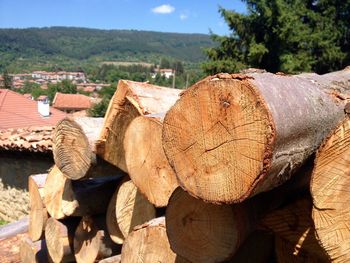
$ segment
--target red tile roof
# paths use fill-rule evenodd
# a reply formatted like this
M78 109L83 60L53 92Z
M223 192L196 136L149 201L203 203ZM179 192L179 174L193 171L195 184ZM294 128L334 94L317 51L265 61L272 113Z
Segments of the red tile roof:
M53 107L58 109L65 110L82 110L89 109L92 105L90 97L80 94L70 94L56 93L55 97L53 101Z
M41 152L47 152L52 151L52 133L54 128L52 125L47 127L20 128L14 129L0 130L0 151L18 151Z
M6 89L0 89L0 129L18 128L39 126L55 126L57 122L65 117L66 115L65 113L53 108L50 108L50 117L43 117L39 114L37 102L26 98L22 95L13 91Z

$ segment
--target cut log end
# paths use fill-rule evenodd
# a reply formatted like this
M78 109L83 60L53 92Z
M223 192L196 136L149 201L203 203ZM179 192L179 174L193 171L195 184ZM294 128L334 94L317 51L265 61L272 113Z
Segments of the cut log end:
M350 229L347 223L350 219L350 212L347 208L350 201L350 195L348 189L350 182L350 120L348 116L328 138L319 150L317 156L311 182L311 191L314 205L312 211L312 215L315 226L316 235L320 244L325 250L333 262L345 262L350 261Z
M189 262L184 259L177 256L170 248L169 242L166 234L165 223L164 217L161 221L157 217L157 222L143 225L135 228L126 239L122 249L121 257L121 261L131 263L145 262L180 263L184 263Z
M45 227L46 222L48 218L48 214L43 201L44 195L44 185L47 175L48 174L40 175L30 176L28 179L28 188L30 204L29 221L29 228L28 230L30 238L34 241L38 240L42 237Z
M63 223L53 218L49 218L46 225L45 232L45 237L47 244L47 248L50 256L54 262L69 262L74 260L74 255L71 248L72 244L72 233L75 229L76 225L75 221L71 224L67 223Z
M93 153L87 137L86 136L80 125L78 125L75 121L71 119L65 118L57 124L53 136L53 154L55 163L58 167L69 179L76 180L84 177L87 173L91 165L94 161Z
M156 118L143 116L139 116L132 121L126 132L124 142L125 156L128 170L130 177L140 192L146 196L149 201L157 207L163 207L167 205L171 194L178 185L175 173L170 166L168 161L164 153L162 145L162 123Z
M239 202L251 195L254 188L263 177L270 164L272 145L274 138L274 125L266 105L257 91L247 80L229 79L213 79L207 78L185 92L182 96L166 115L163 130L163 142L164 150L171 164L175 170L180 184L192 195L213 203L232 203Z
M177 188L171 197L166 212L166 220L167 232L172 250L179 255L193 262L221 262L232 257L238 247L240 240L240 235L239 231L243 230L245 227L241 221L241 218L230 205L216 205L204 202L189 195L180 188Z
M123 234L120 229L117 222L116 211L116 200L118 192L117 190L113 195L109 203L107 210L106 219L106 223L109 235L113 242L114 242L118 244L123 244L124 240L124 238Z
M156 212L154 207L137 189L133 182L129 180L121 184L121 185L117 191L118 191L116 199L116 211L115 209L117 223L120 230L125 239L135 226L142 224L150 220L156 216Z

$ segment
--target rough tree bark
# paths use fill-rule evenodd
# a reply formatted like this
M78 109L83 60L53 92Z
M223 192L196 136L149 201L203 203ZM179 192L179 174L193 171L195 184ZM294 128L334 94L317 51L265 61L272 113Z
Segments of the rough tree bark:
M105 216L84 216L81 220L75 232L74 239L74 246L75 258L78 263L92 263L98 260L106 258L121 252L121 246L116 244L111 240L107 231L106 224L106 220Z
M45 191L45 195L44 202L47 208L48 213L53 217L57 219L62 219L68 216L79 216L100 214L106 212L108 204L116 188L118 183L123 178L124 174L120 176L110 176L84 180L72 181L66 178L58 168L55 165L48 175L44 189Z
M83 117L74 119L68 118L61 120L56 126L53 135L53 153L55 164L63 173L68 179L77 180L86 177L94 177L102 175L115 175L120 173L119 169L96 157L96 149L95 145L102 127L103 122L103 118L98 118Z
M106 221L108 230L110 234L111 239L118 244L122 244L124 240L132 230L136 226L144 223L156 217L156 211L153 205L138 191L136 187L130 179L121 183L118 187L108 206L107 217Z
M320 244L328 254L332 262L346 262L350 261L350 227L348 223L350 219L350 212L349 208L350 194L348 190L350 183L350 118L346 117L343 121L328 137L318 151L311 182L311 192L313 199L313 204L312 215L315 227L316 236Z
M268 73L234 74L218 74L207 78L194 85L182 94L180 98L165 116L163 127L163 145L165 153L176 173L181 186L192 195L214 203L235 203L240 202L258 193L267 191L285 182L308 157L314 153L330 130L334 128L344 115L343 107L350 88L350 68L324 75L304 74L294 76Z
M47 176L47 174L38 174L36 175L32 175L28 177L28 183L29 201L30 205L29 218L29 235L32 241L36 241L40 239L43 235L47 219L48 219L48 214L45 206L43 201L44 197L44 187Z
M79 222L79 218L77 217L75 218L73 217L60 221L52 217L48 219L45 230L45 238L48 251L51 258L55 263L60 263L71 262L75 260L74 255L73 240L74 242L74 233Z
M308 195L282 208L272 212L262 219L261 225L266 228L272 230L279 239L276 241L282 248L286 246L286 248L279 251L275 250L281 254L281 258L285 257L289 259L298 257L303 258L307 255L308 258L313 258L315 262L329 262L328 257L318 243L315 236L315 231L311 217L312 201L309 195ZM291 245L289 246L285 245L285 241ZM288 251L287 247L291 247Z
M176 255L170 248L169 242L166 234L165 223L165 217L161 217L152 220L142 225L135 227L134 229L126 239L122 249L121 257L121 261L127 263L137 263L141 262L148 263L152 263L156 262L163 263L189 263L188 261Z
M157 115L147 115L138 117L133 120L126 131L124 140L125 158L128 172L131 179L142 194L146 196L149 201L157 207L165 207L168 203L169 197L178 185L176 176L167 159L164 153L162 145L162 125L164 114L159 114Z
M131 121L136 117L141 115L165 112L175 103L181 90L162 87L149 84L124 80L120 80L116 92L112 98L106 113L104 122L97 148L98 155L103 159L118 167L127 173L127 169L125 159L125 154L123 146L124 135L127 128Z
M34 242L30 239L26 237L22 239L20 247L20 254L21 262L24 263L45 263L52 262L52 261L48 253L48 252L45 239Z
M312 166L308 165L298 172L298 175L294 177L285 184L269 192L260 194L239 204L229 205L228 204L220 205L205 202L190 195L179 187L175 190L170 199L166 212L166 217L167 233L172 251L194 263L203 263L222 262L232 258L250 233L254 231L260 219L268 213L282 205L286 201L299 195L307 191Z

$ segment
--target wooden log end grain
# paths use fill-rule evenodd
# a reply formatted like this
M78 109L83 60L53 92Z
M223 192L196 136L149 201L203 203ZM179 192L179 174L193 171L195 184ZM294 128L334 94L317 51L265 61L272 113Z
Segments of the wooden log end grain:
M170 196L178 185L176 176L167 159L164 153L162 145L162 123L161 118L156 117L150 116L140 116L134 119L130 124L126 132L124 140L125 157L128 171L131 179L141 193L145 195L149 201L157 207L165 207L168 203Z
M315 167L312 175L311 186L311 192L313 200L312 216L318 241L325 250L333 262L345 262L350 261L350 228L348 224L350 217L349 203L350 201L350 194L348 190L350 183L350 118L346 117L342 123L334 130L319 149L315 162Z
M263 99L256 89L250 84L248 79L234 79L229 75L229 79L215 78L208 78L196 84L182 94L181 98L166 115L164 120L163 137L164 150L179 179L179 184L187 190L190 194L214 203L231 203L243 200L249 194L260 179L264 176L270 165L275 128L271 116Z
M63 173L66 176L70 179L75 180L79 179L85 176L93 163L95 161L94 157L93 150L90 145L89 140L80 125L72 119L66 118L57 123L53 136L53 155L55 163L57 166Z
M69 262L74 261L74 252L73 247L74 237L74 233L79 222L79 218L70 218L66 220L62 221L57 220L52 217L48 219L45 230L45 238L49 254L53 262Z
M28 187L30 207L29 218L29 235L32 241L37 241L42 237L48 217L48 214L43 200L44 198L44 187L47 176L47 174L39 174L30 176L29 175L28 182Z
M191 196L179 187L175 190L170 199L166 212L166 229L171 249L176 253L192 262L222 262L231 258L237 250L245 236L247 227L250 223L245 221L245 215L242 215L239 208L233 209L231 205L217 205L204 202Z
M140 262L149 263L155 262L166 263L190 263L181 257L177 256L170 248L169 242L166 233L165 225L165 221L164 217L160 217L152 220L142 225L135 227L134 229L126 239L122 249L121 257L121 261L127 263L136 263Z

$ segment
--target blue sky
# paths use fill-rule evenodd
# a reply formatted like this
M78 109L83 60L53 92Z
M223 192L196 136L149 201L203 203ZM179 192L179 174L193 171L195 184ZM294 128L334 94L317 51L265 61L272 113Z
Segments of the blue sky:
M240 12L245 12L245 5L239 0L180 0L176 1L150 0L0 0L0 28L20 28L54 26L73 26L106 29L130 29L169 32L196 33L209 33L209 29L218 34L228 34L229 32L227 25L218 13L218 5L228 9Z

